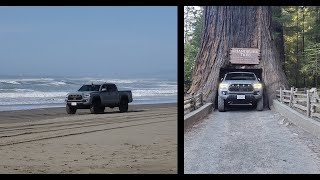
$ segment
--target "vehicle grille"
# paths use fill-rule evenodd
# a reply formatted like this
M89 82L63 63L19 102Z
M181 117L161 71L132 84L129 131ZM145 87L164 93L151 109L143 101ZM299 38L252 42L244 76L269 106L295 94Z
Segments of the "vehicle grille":
M82 99L82 95L69 95L68 98L68 100L81 100Z
M253 91L253 86L250 84L231 84L229 88L229 91L244 92L249 92Z

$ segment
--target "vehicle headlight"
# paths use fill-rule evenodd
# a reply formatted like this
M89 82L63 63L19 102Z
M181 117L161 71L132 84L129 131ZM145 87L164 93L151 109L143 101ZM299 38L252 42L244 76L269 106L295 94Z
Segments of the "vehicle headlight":
M90 97L90 94L85 94L84 97Z
M220 83L219 88L222 89L227 89L228 88L228 84L222 83Z
M262 84L260 83L255 83L257 84L253 84L254 89L261 89L262 88Z

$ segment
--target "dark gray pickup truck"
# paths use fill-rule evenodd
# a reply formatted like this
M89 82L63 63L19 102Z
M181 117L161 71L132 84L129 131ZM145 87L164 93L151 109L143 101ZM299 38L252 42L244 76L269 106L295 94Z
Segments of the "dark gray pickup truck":
M118 91L116 84L109 83L95 84L86 84L81 87L77 92L68 93L65 100L66 104L66 110L68 114L75 114L78 109L90 109L91 113L95 114L99 113L103 113L106 107L114 108L115 107L119 107L120 112L128 112L128 103L133 102L132 95L132 91Z

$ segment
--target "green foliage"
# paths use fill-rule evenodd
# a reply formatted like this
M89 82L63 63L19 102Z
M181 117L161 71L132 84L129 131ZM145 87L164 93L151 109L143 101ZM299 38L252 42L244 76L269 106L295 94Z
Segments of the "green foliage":
M195 62L195 59L198 52L200 48L201 38L202 29L203 27L202 8L193 6L186 6L185 9L185 17L184 15L185 26L184 30L185 30L184 34L185 38L184 49L184 76L185 92L188 88L189 90L190 83L192 79L192 73Z
M281 13L277 10L274 9L273 16L273 20L282 23L284 32L285 54L285 72L289 81L289 86L302 87L315 87L317 78L320 73L319 68L320 63L319 56L320 31L320 27L319 6L281 6Z
M185 81L190 81L192 77L192 72L194 64L194 61L198 51L198 48L191 44L185 44L184 47L184 77Z

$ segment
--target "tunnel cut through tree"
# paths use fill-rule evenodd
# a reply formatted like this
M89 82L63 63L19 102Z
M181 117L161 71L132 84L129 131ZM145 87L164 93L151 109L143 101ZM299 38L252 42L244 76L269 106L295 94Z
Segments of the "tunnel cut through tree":
M281 86L288 87L288 83L286 77L282 68L282 64L284 56L283 48L279 48L279 42L274 39L275 30L280 31L279 25L271 20L272 10L270 6L206 6L203 15L204 20L202 36L200 48L196 58L195 66L193 70L192 83L188 93L197 93L202 92L204 95L204 100L208 102L215 102L219 83L220 68L241 69L262 69L261 77L265 87L265 101L271 103L271 99L275 98L276 90ZM261 59L259 65L234 65L229 62L230 57L229 53L231 48L259 48L261 53ZM273 27L277 25L277 29ZM283 46L283 41L280 45Z

